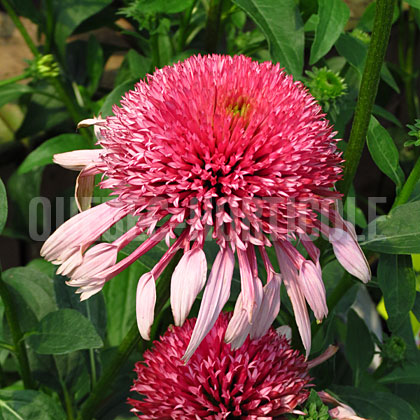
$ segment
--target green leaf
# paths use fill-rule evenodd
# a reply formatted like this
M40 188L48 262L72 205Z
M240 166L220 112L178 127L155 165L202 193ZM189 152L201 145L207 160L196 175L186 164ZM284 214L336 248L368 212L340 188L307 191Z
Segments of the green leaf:
M418 364L414 365L410 364L406 364L405 366L396 368L393 371L379 379L379 382L385 384L389 383L390 384L399 383L416 385L420 385L420 365Z
M374 104L372 112L377 116L385 119L393 123L397 126L402 128L402 125L400 121L390 112L378 105Z
M138 82L138 78L121 84L116 87L109 93L101 107L100 112L99 112L103 117L108 116L112 114L112 107L115 105L119 105L121 100L125 93L134 88L134 84Z
M4 281L7 283L14 299L17 312L23 332L27 332L34 328L41 319L49 313L57 309L54 299L53 283L51 279L46 275L34 269L26 267L12 268L4 272L2 276Z
M375 117L371 116L367 137L367 145L373 160L380 170L392 180L396 185L398 189L401 188L404 182L405 178L404 174L399 164L399 153L391 137L388 133L386 129L382 127Z
M371 420L418 420L418 415L411 405L404 400L389 392L370 392L363 389L359 389L350 387L338 386L334 386L333 390L347 403L353 408L354 408L358 415Z
M78 311L71 309L63 309L49 314L42 319L35 334L29 337L29 342L38 354L65 354L84 349L99 348L103 346L103 342L97 333L92 323Z
M420 0L405 0L407 4L408 3L411 6L415 8L420 9Z
M91 35L89 38L87 48L87 70L89 77L90 81L88 89L91 96L95 92L99 84L104 68L104 57L103 50L100 44L95 36Z
M264 34L268 42L272 59L274 61L285 67L286 71L292 74L295 78L299 78L302 74L303 69L304 37L304 32L303 23L298 9L294 0L233 0L233 2L245 11L255 22Z
M36 420L40 419L45 420L65 420L67 417L60 405L51 397L44 393L39 391L27 390L9 391L11 390L0 390L0 420Z
M314 64L321 58L328 53L339 37L350 16L350 11L347 5L341 0L319 0L318 5L318 11L319 21L315 31L315 38L311 48L310 57L310 65Z
M63 276L56 275L54 279L54 288L57 304L60 309L64 309L67 308L76 310L90 320L95 327L99 335L103 338L105 337L107 322L107 315L104 298L102 293L98 293L91 297L87 300L83 301L80 300L80 295L75 293L76 292L76 288L69 286L64 282L69 279Z
M0 87L0 108L4 105L17 99L24 94L33 92L32 88L26 85L14 83L8 84Z
M53 0L52 4L55 14L54 23L55 25L54 38L60 53L63 57L64 55L67 37L72 34L75 29L85 20L103 9L110 4L112 0L91 0L87 1L83 0Z
M420 201L416 201L401 205L392 210L388 215L379 217L370 223L364 232L366 240L360 244L369 250L392 254L403 254L420 253Z
M62 153L82 149L93 149L93 142L88 141L82 136L78 134L62 134L46 141L28 155L18 169L18 174L23 174L28 172L35 168L43 167L49 164L53 163L53 154Z
M367 369L370 364L374 354L374 345L372 341L371 335L369 330L364 322L353 309L350 309L347 316L346 356L349 363L356 375L366 369Z
M144 78L147 73L151 71L151 60L148 58L141 55L132 48L125 56L122 64L119 70L115 81L115 85L117 86L124 83L128 80L134 80L138 81Z
M0 234L1 234L3 230L7 220L8 209L7 196L5 187L2 180L0 178Z
M143 14L148 13L152 14L161 13L169 14L178 13L192 6L195 0L137 0L135 4L136 6Z
M378 273L379 285L383 293L386 309L389 317L387 322L391 330L397 333L400 327L408 315L414 304L416 293L416 283L415 274L413 269L411 256L407 255L398 255L382 254L379 260Z

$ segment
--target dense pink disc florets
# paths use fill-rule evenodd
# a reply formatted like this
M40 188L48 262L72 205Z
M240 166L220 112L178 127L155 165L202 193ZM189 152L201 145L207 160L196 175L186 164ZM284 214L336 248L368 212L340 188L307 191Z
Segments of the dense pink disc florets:
M100 130L101 136L99 142L107 151L103 156L106 165L104 187L111 188L137 215L145 209L155 219L170 214L175 219L188 220L191 236L201 236L206 228L214 227L213 236L219 243L231 241L238 246L252 237L261 237L260 233L275 233L278 238L285 238L300 226L305 226L305 232L310 232L317 215L312 211L313 201L330 204L334 195L331 190L341 173L341 159L337 152L332 130L314 99L300 82L295 82L279 66L269 62L259 63L243 56L216 56L192 57L183 62L158 70L145 81L141 81L122 99L121 108L114 107L114 116L108 117Z
M308 366L303 357L299 352L292 349L286 337L271 329L261 338L254 340L247 339L240 349L232 350L231 345L225 343L223 338L230 318L228 314L221 314L215 325L198 348L187 364L181 359L186 349L192 333L195 320L187 320L183 327L175 327L167 331L160 341L154 341L154 349L144 352L144 361L137 363L135 370L138 376L132 389L145 396L142 401L130 399L134 411L140 419L210 419L215 420L241 418L239 419L274 418L285 413L291 413L296 407L307 399L309 392L307 388L310 378L308 374Z

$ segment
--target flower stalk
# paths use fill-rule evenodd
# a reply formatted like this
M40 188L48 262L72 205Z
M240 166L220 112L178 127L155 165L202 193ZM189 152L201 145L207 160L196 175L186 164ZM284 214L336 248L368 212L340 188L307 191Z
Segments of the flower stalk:
M376 12L372 34L360 87L359 97L357 103L349 141L344 155L345 163L345 167L343 175L343 179L339 184L338 189L346 198L355 175L364 147L371 114L378 88L381 68L384 60L390 34L395 0L378 0L376 4Z
M14 347L14 353L17 357L21 375L25 390L26 389L34 389L35 387L30 368L24 340L23 339L23 335L21 331L13 300L9 290L5 282L3 281L1 271L0 272L0 295L3 301L5 314L6 318L11 334Z
M392 209L398 206L406 203L410 197L413 191L416 184L420 178L420 158L418 158L412 170L403 187L394 202Z
M221 13L222 0L211 0L210 3L207 17L206 28L206 37L205 39L206 49L209 53L213 53L216 51L217 47L219 30Z

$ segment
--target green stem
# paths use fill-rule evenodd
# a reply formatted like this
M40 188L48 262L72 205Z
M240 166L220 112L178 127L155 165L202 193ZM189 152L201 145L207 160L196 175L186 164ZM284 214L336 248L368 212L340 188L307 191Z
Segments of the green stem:
M191 18L192 12L195 6L196 1L193 1L191 5L184 13L181 20L181 25L179 31L178 48L178 52L182 52L185 47L185 44L187 36L187 29Z
M344 154L345 164L343 179L339 184L339 189L343 194L345 199L348 193L357 169L359 162L365 143L367 132L372 110L376 96L380 77L380 73L387 47L391 28L395 0L377 0L376 5L376 12L372 34L360 87L359 97L357 103L349 141L346 150Z
M210 0L210 3L208 12L205 33L206 31L205 40L205 45L207 52L211 53L216 52L218 41L219 31L221 12L222 0Z
M91 388L95 388L97 379L96 367L96 363L95 358L94 349L90 349L88 350L89 354L89 358L91 371ZM86 304L87 315L88 319L92 322L91 312L90 308L90 304L89 300L85 300Z
M420 178L420 158L418 158L411 172L402 189L395 200L392 209L398 206L406 203L410 197L413 191L416 184Z
M8 85L22 80L26 79L30 77L29 73L26 72L19 75L6 79L0 81L0 87Z
M21 376L25 389L33 389L35 388L30 369L25 344L15 309L15 302L14 302L7 286L3 279L0 271L0 295L3 301L5 315L11 333L15 351L15 354L18 360Z
M35 57L39 57L39 52L37 48L26 30L18 16L13 9L8 0L1 0L1 2L10 17L21 34L25 41L27 45Z

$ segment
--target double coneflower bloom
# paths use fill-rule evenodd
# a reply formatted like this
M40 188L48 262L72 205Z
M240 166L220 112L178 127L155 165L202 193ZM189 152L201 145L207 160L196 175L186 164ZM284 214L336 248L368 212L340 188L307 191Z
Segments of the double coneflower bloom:
M166 241L168 249L151 271L140 277L137 290L137 320L141 335L148 340L153 321L156 296L155 282L179 249L184 253L173 274L171 284L171 303L175 325L183 324L197 295L204 288L197 320L183 359L188 360L211 329L229 298L234 267L237 260L241 281L241 291L224 338L237 349L249 335L252 339L263 337L275 318L280 308L280 287L283 282L292 303L303 343L308 353L310 348L310 322L306 302L320 321L327 315L326 297L319 261L319 251L311 240L321 234L329 240L339 261L347 271L366 283L370 277L369 267L358 245L354 227L340 217L336 206L341 196L333 188L340 176L342 160L331 127L325 119L320 107L300 82L295 82L280 67L269 62L259 63L243 56L233 57L214 55L191 57L183 62L158 70L126 94L119 107L113 107L114 116L83 121L81 125L94 125L100 149L75 151L54 156L55 162L67 168L80 171L76 186L76 199L81 212L62 225L44 244L42 256L61 266L58 272L69 277L69 285L77 287L83 300L101 290L104 284L162 241ZM100 236L129 214L135 218L135 225L111 243L97 243ZM113 199L90 209L90 200L96 174L103 174L99 187L111 189ZM148 237L125 258L117 262L117 253L143 233ZM207 261L204 250L206 240L215 240L220 250L213 261ZM280 272L273 268L273 254L277 260ZM257 253L261 256L262 266L257 265ZM212 269L207 277L207 262Z

